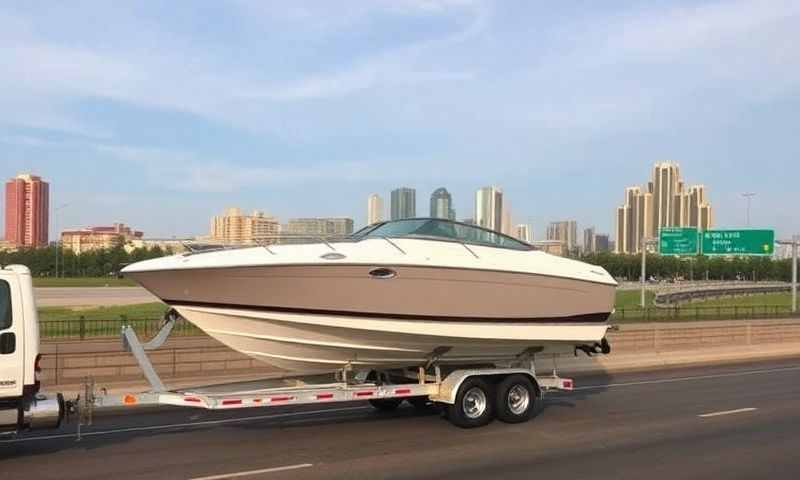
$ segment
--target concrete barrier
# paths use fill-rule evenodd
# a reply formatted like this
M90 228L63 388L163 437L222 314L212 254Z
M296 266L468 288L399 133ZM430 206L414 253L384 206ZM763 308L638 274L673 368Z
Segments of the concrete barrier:
M625 324L609 335L613 354L588 360L582 353L578 358L567 356L557 360L560 364L578 370L611 367L618 363L632 369L637 365L644 367L693 358L711 361L716 357L735 360L739 351L742 358L754 358L772 352L800 354L800 319L757 320ZM42 345L41 379L46 386L80 384L86 376L92 376L100 384L111 382L141 382L143 377L132 355L122 349L120 341L75 341L71 342L49 342ZM208 337L178 337L170 340L160 349L149 354L157 371L168 384L176 380L206 379L247 375L274 374L281 371L232 350Z

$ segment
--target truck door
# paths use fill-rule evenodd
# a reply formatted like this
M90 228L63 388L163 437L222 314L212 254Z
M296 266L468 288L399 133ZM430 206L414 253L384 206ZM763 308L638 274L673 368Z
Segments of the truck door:
M0 399L7 397L14 397L22 395L23 390L24 360L23 324L22 314L17 285L13 276L0 274Z

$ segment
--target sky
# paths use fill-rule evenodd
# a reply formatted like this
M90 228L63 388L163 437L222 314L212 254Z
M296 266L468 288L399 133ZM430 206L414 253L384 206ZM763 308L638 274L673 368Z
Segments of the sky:
M263 210L281 219L302 216L349 216L364 224L368 194L378 192L388 204L390 190L400 186L417 188L417 214L427 216L429 193L442 185L452 193L458 219L472 217L475 190L486 185L500 185L511 205L515 223L532 223L537 240L544 235L546 222L568 218L613 234L615 208L622 203L625 186L645 184L655 161L678 161L687 184L706 184L719 228L743 226L746 216L742 192L753 192L752 225L777 229L779 236L800 233L800 3L795 0L702 2L690 1L574 1L386 0L342 1L44 2L0 2L0 176L8 178L20 172L38 173L51 183L51 230L124 221L152 238L206 234L210 217L229 206Z

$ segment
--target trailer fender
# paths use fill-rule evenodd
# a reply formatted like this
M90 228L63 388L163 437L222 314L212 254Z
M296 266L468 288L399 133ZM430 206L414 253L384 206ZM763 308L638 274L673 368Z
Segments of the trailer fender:
M492 377L498 381L504 377L513 374L520 374L528 376L539 393L540 389L538 382L534 373L530 370L522 368L502 368L498 369L481 369L459 370L454 371L445 378L440 385L438 393L430 396L431 401L453 405L460 387L466 379L474 376L487 377Z

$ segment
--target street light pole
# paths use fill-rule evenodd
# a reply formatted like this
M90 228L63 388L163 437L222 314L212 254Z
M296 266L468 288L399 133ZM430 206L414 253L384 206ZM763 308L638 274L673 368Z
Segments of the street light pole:
M792 249L792 312L797 313L798 293L798 255L800 248L800 235L794 235L791 241L777 241L776 243L783 245L791 245Z
M756 193L742 193L742 196L746 198L747 202L746 217L746 227L750 227L751 223L750 219L751 219L750 215L751 209L751 202L752 198L756 196Z
M58 278L59 276L59 254L61 243L61 237L58 231L58 213L63 209L70 205L65 203L54 209L54 221L57 238L55 248L55 277Z

